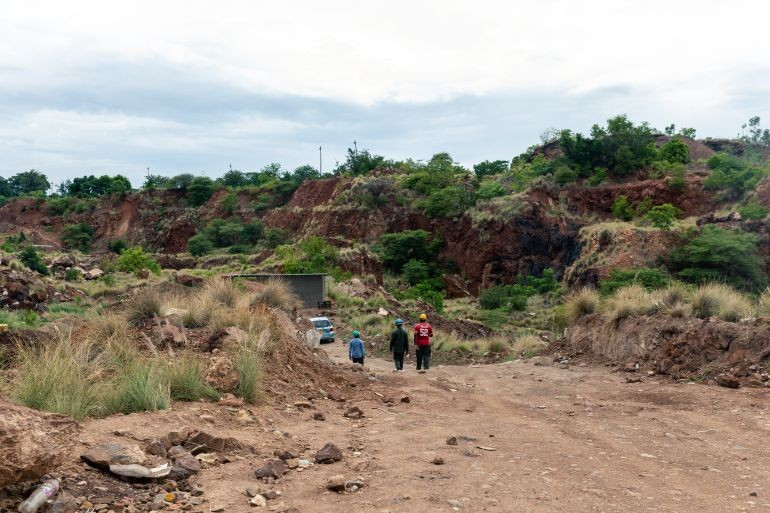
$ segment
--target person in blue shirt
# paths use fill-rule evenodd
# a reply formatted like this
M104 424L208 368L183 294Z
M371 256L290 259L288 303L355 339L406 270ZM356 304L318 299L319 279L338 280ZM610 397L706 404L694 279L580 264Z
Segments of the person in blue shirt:
M352 333L353 337L350 341L349 346L349 358L355 363L363 365L364 363L365 353L364 342L360 338L360 332L356 330Z

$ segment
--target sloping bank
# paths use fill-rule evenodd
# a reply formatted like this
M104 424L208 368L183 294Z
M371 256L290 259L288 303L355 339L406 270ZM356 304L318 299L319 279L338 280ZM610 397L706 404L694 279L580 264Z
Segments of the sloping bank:
M698 376L707 377L723 372L729 372L739 377L765 373L770 353L770 322L761 319L747 322L728 322L715 319L677 318L663 315L626 317L618 321L613 321L599 314L591 314L583 317L568 330L566 341L573 351L593 354L619 363L638 362L642 367L677 378Z

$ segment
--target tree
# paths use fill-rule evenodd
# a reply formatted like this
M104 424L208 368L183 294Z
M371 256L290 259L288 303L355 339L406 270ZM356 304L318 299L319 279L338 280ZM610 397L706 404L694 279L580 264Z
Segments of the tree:
M737 199L749 190L753 189L762 178L767 174L766 170L746 162L734 156L723 153L717 153L707 161L707 165L711 171L704 183L704 187L711 189L725 189L727 199Z
M475 204L475 192L460 186L450 186L445 188L434 191L430 194L424 205L424 211L427 217L443 217L447 218L459 216Z
M242 187L250 183L245 174L238 170L233 170L231 169L222 176L221 181L222 184L228 187L235 188Z
M493 180L484 180L481 184L477 192L477 196L482 199L491 199L495 197L504 196L507 192L505 188L498 182Z
M44 193L51 187L46 175L34 169L28 171L19 173L10 178L9 183L12 194L10 195L16 196L38 192Z
M660 157L665 160L671 163L676 163L685 164L690 161L689 148L682 140L677 138L670 141L663 146L660 151Z
M671 227L678 213L678 209L669 203L667 203L662 205L654 206L646 213L645 217L650 220L654 227L668 231Z
M159 264L147 254L144 251L139 245L135 247L124 249L116 260L116 266L119 271L128 272L137 272L146 269L151 271L155 274L159 274L161 269Z
M509 161L501 160L492 161L486 160L473 166L476 177L480 179L485 177L504 173L508 171L510 167Z
M206 203L213 194L216 187L213 181L207 177L200 176L194 178L186 188L187 191L186 196L187 201L193 206L200 206Z
M709 225L703 228L700 234L686 244L672 251L668 259L669 267L683 280L696 283L715 282L726 282L740 289L756 292L763 290L767 285L767 277L764 271L763 260L757 251L758 239L755 235L734 230L724 229Z
M747 144L759 146L770 146L770 129L761 129L760 124L761 120L759 116L755 116L750 118L747 124L742 124L742 132L739 137L740 140Z
M384 157L370 153L368 149L357 151L348 147L345 163L339 166L334 170L335 174L340 174L344 173L354 175L364 175L381 166L385 160Z
M131 191L131 185L129 180L120 174L113 177L106 175L98 177L91 175L65 181L59 187L60 193L64 195L70 195L80 197L96 197Z
M189 238L187 244L189 253L194 256L202 256L209 253L213 250L213 245L211 241L205 236L201 234L197 234Z
M435 259L442 244L440 238L433 238L431 234L423 230L408 230L397 233L390 233L382 235L379 240L380 250L383 266L395 272L402 272L405 264L411 260L429 262Z
M430 279L430 266L425 262L420 260L412 259L403 266L403 272L404 278L409 284L413 286Z
M148 174L145 179L142 188L148 190L153 190L157 188L163 188L168 187L169 178L159 175L150 175Z
M196 178L195 176L189 173L183 173L167 179L166 187L174 189L187 189L193 182Z

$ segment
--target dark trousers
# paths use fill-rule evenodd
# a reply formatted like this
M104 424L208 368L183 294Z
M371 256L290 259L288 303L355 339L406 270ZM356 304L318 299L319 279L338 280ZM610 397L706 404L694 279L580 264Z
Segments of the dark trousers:
M358 363L356 364L364 365L364 357L357 358L353 357L355 358L352 358L353 363Z
M422 369L429 370L429 363L431 352L431 348L430 344L425 346L417 346L416 358L417 362L417 371Z
M403 366L404 354L403 352L394 352L393 355L396 370L403 370Z

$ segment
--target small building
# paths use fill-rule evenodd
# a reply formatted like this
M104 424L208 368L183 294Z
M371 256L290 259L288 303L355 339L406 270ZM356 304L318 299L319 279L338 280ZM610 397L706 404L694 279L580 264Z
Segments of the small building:
M262 282L266 282L272 280L280 280L286 283L304 304L305 308L318 308L322 302L326 301L326 274L321 273L317 274L229 274L225 277L234 278L242 278Z

